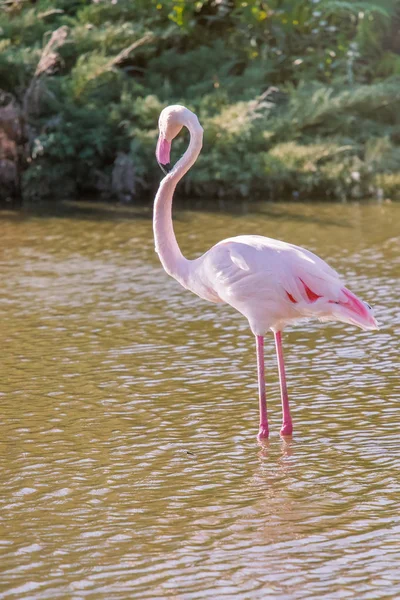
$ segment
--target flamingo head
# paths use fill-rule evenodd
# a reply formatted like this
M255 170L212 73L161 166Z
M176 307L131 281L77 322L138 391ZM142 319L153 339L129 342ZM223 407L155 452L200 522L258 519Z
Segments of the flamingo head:
M161 113L159 119L159 136L156 151L156 158L160 167L165 174L171 171L170 158L171 145L173 140L180 132L183 126L189 127L191 123L195 120L198 126L200 126L197 119L196 115L185 107L180 105L172 105L165 108Z

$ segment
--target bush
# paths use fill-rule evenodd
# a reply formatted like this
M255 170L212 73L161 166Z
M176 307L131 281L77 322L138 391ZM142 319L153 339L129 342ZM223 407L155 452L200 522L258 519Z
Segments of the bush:
M0 88L13 93L25 108L31 131L31 160L24 176L25 197L81 193L112 194L112 175L118 156L129 156L135 173L135 193L146 199L159 179L154 156L159 111L167 104L182 103L197 112L205 129L205 147L196 167L188 174L179 193L189 195L275 196L326 197L360 196L377 194L394 195L400 171L400 49L397 34L400 18L400 0L353 1L331 0L246 0L116 0L39 0L35 3L17 0L0 11ZM174 143L176 153L184 152L185 138ZM59 31L67 32L67 37L56 40Z

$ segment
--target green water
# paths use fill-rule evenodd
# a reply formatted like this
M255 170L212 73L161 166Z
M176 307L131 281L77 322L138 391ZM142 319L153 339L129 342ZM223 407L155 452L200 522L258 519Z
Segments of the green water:
M307 323L284 333L284 347L295 432L291 442L283 442L278 435L281 417L277 369L272 336L266 339L266 368L271 437L268 445L257 445L258 415L254 340L243 317L228 307L207 304L165 276L154 252L150 211L81 206L54 214L2 213L0 227L0 362L0 598L15 599L218 599L387 599L400 597L399 436L399 259L400 205L364 205L267 204L242 207L233 212L177 210L176 232L184 254L195 257L221 238L243 233L258 233L290 241L315 251L343 274L348 286L374 306L382 330L368 333L340 324Z

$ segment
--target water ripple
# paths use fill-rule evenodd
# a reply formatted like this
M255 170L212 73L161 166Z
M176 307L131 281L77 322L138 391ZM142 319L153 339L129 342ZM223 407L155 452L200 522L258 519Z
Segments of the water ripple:
M0 598L41 600L58 598L203 600L209 598L309 600L313 598L368 600L396 598L400 595L398 494L399 486L399 417L398 348L400 314L395 291L398 279L399 241L396 225L397 205L291 205L267 205L245 215L186 213L176 226L184 251L193 256L227 234L260 232L305 245L331 261L353 288L375 306L382 330L372 334L335 324L328 327L311 322L287 332L284 341L295 434L290 442L278 437L281 416L276 363L272 338L266 338L266 365L272 436L268 444L257 445L257 390L254 341L243 318L228 307L209 305L182 289L162 272L153 249L150 220L126 218L97 222L86 219L25 216L4 221L0 257L3 287L0 299L2 381L0 385L0 468L2 493L0 497Z

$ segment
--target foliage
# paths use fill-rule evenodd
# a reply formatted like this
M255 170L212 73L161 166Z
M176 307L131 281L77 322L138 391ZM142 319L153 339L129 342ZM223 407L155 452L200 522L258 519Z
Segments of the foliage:
M121 152L131 157L136 179L135 191L143 196L152 192L160 176L153 158L159 111L169 103L182 103L198 113L205 129L205 148L195 168L191 170L180 190L184 195L280 195L341 197L386 194L395 196L400 174L400 45L397 34L400 23L400 0L104 0L0 0L0 88L13 93L26 108L31 134L31 160L24 179L25 197L57 196L61 193L111 193L112 170ZM54 48L48 41L61 28L69 34ZM186 141L183 137L174 144L176 154L184 151ZM50 66L37 73L40 59ZM47 46L48 62L42 60Z

